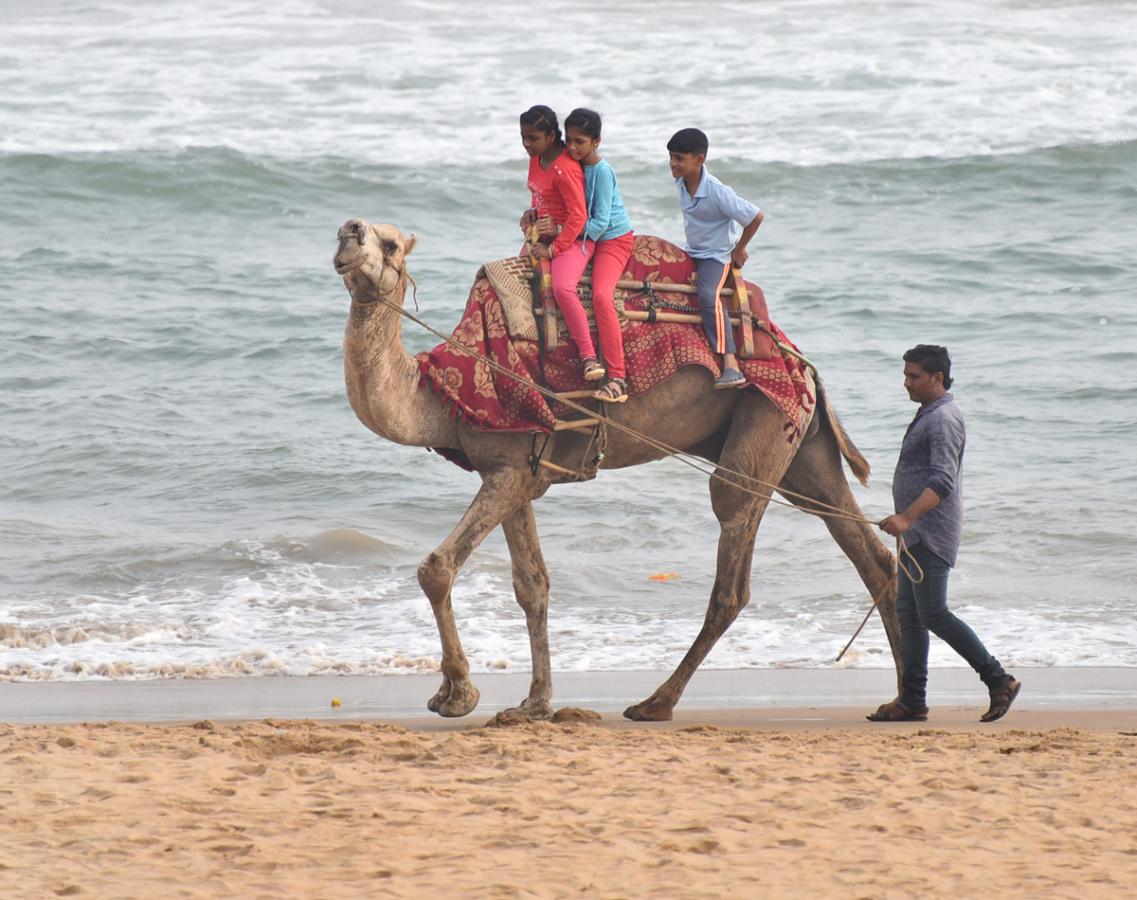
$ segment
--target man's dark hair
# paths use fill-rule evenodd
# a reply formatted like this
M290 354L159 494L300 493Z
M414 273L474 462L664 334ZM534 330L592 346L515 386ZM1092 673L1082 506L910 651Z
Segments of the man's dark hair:
M708 139L704 132L696 128L684 128L675 133L667 144L667 150L671 152L707 155L709 146Z
M906 351L903 356L903 361L915 363L930 374L937 372L943 373L943 384L945 389L949 389L953 382L951 375L951 359L946 346L920 344Z
M564 121L564 129L573 128L594 139L600 139L602 123L600 115L594 111L586 108L575 108Z

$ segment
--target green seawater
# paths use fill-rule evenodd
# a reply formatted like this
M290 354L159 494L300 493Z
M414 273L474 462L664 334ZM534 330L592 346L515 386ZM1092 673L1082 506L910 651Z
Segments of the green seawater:
M605 80L548 71L519 83L517 69L562 47L548 34L520 47L515 20L489 10L472 45L455 4L403 3L395 23L370 10L350 23L304 1L269 13L244 2L216 8L11 5L0 16L0 441L0 677L88 677L104 663L110 676L388 670L435 664L438 636L413 574L420 559L450 531L477 488L477 478L420 449L392 446L365 430L346 405L340 347L349 299L331 264L337 228L351 216L390 222L419 239L409 263L424 318L446 332L456 324L479 264L517 252L517 214L529 203L515 115L532 102L591 103L606 114L605 154L615 169L636 231L683 240L663 143L676 125L701 121L712 135L710 169L766 212L746 272L766 290L773 318L818 366L845 427L875 468L873 484L857 496L869 516L890 512L889 477L912 409L902 389L900 354L916 342L946 343L954 357L955 395L967 418L966 531L952 602L1011 664L1137 665L1137 574L1130 518L1137 505L1137 311L1137 135L1132 128L1131 4L1050 5L916 4L885 16L870 4L824 4L804 19L792 6L729 8L697 41L762 48L764 63L729 71L712 57L667 58L681 25L663 18L639 44L608 55ZM703 477L668 461L550 492L536 510L553 579L554 664L572 668L670 668L698 629L713 579L716 531ZM826 665L863 615L869 599L818 521L775 508L759 533L752 606L710 657L709 666ZM455 592L474 667L526 667L528 653L500 535L475 554ZM606 54L587 5L564 12L575 46ZM880 633L868 630L858 664L888 665ZM407 351L428 350L436 339L407 326ZM612 13L623 29L646 14L633 3ZM659 570L683 573L665 586L646 579Z

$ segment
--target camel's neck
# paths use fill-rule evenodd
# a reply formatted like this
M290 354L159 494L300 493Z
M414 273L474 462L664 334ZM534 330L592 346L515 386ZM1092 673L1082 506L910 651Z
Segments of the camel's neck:
M353 274L345 279L353 300L344 340L345 379L350 403L360 420L371 430L392 441L405 445L431 447L457 447L457 429L454 421L430 389L419 385L419 368L417 363L404 349L401 338L402 317L398 311L381 302L372 302L376 296L375 288L367 279ZM406 279L390 297L401 304L405 295Z

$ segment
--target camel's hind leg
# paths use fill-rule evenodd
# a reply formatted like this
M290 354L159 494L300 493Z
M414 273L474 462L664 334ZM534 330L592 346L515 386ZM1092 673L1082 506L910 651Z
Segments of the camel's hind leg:
M525 613L531 648L532 676L528 697L514 710L531 718L546 719L552 716L551 696L552 692L551 668L547 621L549 590L549 577L541 551L536 523L531 502L525 504L501 523L512 559L513 585L517 601Z
M469 665L461 645L452 609L451 590L458 571L473 551L490 532L531 498L525 482L533 480L529 472L522 469L505 469L484 474L482 486L459 523L443 543L424 559L418 570L418 579L431 604L439 630L442 647L442 686L427 704L430 710L451 718L466 715L476 707L480 694L469 678Z
M717 641L749 601L751 568L755 538L762 516L768 505L769 488L751 482L746 486L764 496L757 496L717 477L711 479L710 488L713 511L721 524L716 577L704 623L694 642L672 675L647 699L626 709L623 715L629 719L645 721L667 721L691 677ZM779 484L795 450L782 436L781 413L763 396L755 395L740 402L719 460L720 467L740 472L769 485Z
M874 527L867 521L850 489L837 443L828 425L823 421L817 434L806 441L794 459L781 483L786 490L820 501L828 506L820 507L792 494L786 494L787 498L800 508L820 513L830 533L853 564L871 596L875 598L886 632L899 678L902 668L900 649L900 626L896 608L896 587L893 580L896 570L896 559L879 538ZM832 515L828 507L838 508L846 516Z

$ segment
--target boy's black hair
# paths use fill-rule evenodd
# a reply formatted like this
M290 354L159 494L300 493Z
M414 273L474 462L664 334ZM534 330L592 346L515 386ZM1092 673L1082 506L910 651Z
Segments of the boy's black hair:
M903 356L903 361L918 364L925 372L932 373L939 372L943 373L943 384L945 389L949 389L954 381L950 374L952 362L946 346L921 344L906 351Z
M564 144L556 113L546 105L534 105L520 115L520 124L535 127L547 133L555 133L558 146Z
M706 155L709 147L709 142L705 133L696 128L684 128L675 133L667 144L667 151L680 153L701 154Z
M585 108L575 108L566 118L564 124L565 130L573 128L594 139L599 139L601 135L601 118L599 114L592 110Z

